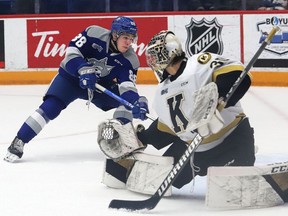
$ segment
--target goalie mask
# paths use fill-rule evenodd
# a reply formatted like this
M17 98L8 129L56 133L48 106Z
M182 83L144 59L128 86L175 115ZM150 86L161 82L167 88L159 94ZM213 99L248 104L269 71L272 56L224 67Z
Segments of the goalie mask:
M166 31L160 31L158 34L154 35L148 44L146 51L146 58L147 64L151 67L160 83L163 79L163 74L165 69L172 61L176 56L180 56L183 52L182 47L180 42L173 32L164 30Z

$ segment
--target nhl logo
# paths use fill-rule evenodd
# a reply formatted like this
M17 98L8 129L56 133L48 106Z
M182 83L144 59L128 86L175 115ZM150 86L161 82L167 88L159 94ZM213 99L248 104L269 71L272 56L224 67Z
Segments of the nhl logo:
M200 52L209 52L219 54L221 55L223 52L223 44L221 36L221 33L223 26L219 24L216 18L215 18L211 21L209 21L204 18L199 21L196 20L192 18L190 24L189 24L185 26L187 31L186 50L187 54L191 56Z

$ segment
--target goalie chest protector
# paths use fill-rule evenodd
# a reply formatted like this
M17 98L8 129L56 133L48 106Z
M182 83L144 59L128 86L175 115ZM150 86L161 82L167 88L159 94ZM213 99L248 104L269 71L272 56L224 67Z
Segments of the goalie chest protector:
M199 66L196 62L194 63L196 57L191 57L187 62L186 67L181 75L175 80L171 82L169 78L164 81L158 85L154 98L153 107L158 115L160 120L164 123L173 131L177 134L179 131L175 130L174 126L171 120L172 115L177 117L178 121L190 121L189 117L192 113L191 107L193 106L192 95L197 90L211 81L211 77L212 70L208 68L204 65ZM185 120L182 118L180 117L185 117Z

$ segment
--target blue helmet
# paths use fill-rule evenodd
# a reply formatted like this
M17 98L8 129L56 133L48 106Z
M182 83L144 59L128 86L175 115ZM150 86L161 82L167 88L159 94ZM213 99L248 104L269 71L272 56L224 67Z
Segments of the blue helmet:
M122 33L126 33L134 35L136 38L137 36L137 27L135 21L131 18L126 17L122 16L118 16L120 17L115 18L112 23L111 28L111 32L116 32L117 35L121 35Z

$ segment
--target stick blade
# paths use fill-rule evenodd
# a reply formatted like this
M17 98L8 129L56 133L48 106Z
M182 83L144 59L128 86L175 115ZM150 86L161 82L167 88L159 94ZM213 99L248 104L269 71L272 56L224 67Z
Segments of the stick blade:
M157 204L159 201L159 197L157 196L153 196L148 199L144 200L132 200L117 200L115 199L110 202L109 207L109 208L114 209L122 209L128 211L132 211L149 210L154 209Z

